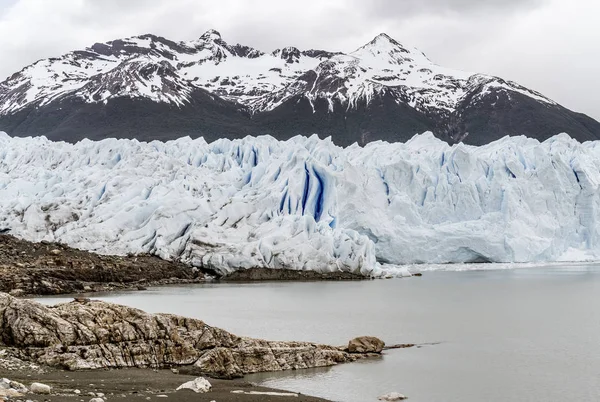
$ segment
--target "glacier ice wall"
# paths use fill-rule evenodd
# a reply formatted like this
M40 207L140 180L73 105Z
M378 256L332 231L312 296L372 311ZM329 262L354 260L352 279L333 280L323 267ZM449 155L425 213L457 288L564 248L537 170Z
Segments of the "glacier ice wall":
M509 137L482 147L450 146L426 132L405 143L374 142L364 147L339 148L327 139L296 137L284 142L268 136L206 143L203 139L182 138L176 141L143 143L133 140L82 141L74 145L40 138L12 138L0 132L0 228L27 239L58 241L92 251L117 254L147 252L223 272L254 267L305 269L322 271L345 270L375 276L404 272L395 266L403 264L489 261L494 262L524 262L597 259L600 254L599 221L600 143L579 143L562 133L542 143L523 137Z

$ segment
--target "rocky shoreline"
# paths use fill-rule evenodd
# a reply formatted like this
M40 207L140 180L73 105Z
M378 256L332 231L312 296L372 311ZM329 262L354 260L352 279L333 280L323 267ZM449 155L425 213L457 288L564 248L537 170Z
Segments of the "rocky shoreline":
M180 368L191 374L227 379L238 378L251 373L330 366L378 355L383 349L384 343L376 338L362 338L351 341L347 347L338 347L305 342L276 342L237 336L226 331L209 325L200 320L168 314L152 314L133 308L97 300L79 299L50 307L31 300L16 298L0 292L0 345L22 359L38 364L70 370L114 368Z
M83 294L121 290L144 290L148 287L178 284L190 284L216 280L233 282L272 281L367 280L361 275L345 272L320 273L312 271L302 271L282 269L266 269L256 268L237 271L225 277L219 277L213 272L204 272L196 268L174 261L168 261L152 255L139 255L125 256L101 255L69 247L59 243L44 242L38 243L26 241L7 234L0 234L0 292L9 293L15 297L69 294Z
M36 243L18 239L12 235L0 235L0 292L10 293L15 296L72 294L130 289L143 289L149 286L205 282L206 276L198 270L177 262L166 261L154 256L147 255L125 256L107 256L76 249L57 243L44 242Z
M128 289L144 290L150 286L197 283L215 280L240 282L267 281L364 280L361 275L339 272L324 274L309 271L248 269L220 278L181 263L163 260L152 255L120 256L105 256L50 242L33 243L0 233L0 402L37 401L62 402L77 400L97 402L121 398L128 400L150 400L172 396L178 401L286 401L291 395L295 401L324 402L322 399L255 386L241 379L247 373L325 367L380 355L383 350L415 345L395 345L386 347L382 341L369 337L356 338L343 348L306 342L275 342L237 336L198 320L166 314L149 314L137 309L89 299L92 293ZM211 378L212 391L204 396L175 390L181 383L196 380L200 376ZM73 302L48 307L22 296L72 294L77 295ZM33 389L40 391L36 382L50 385L51 393L37 399Z
M42 374L26 371L11 371L4 369L0 358L0 378L6 378L22 384L30 390L31 384L37 382L51 387L51 394L41 395L28 392L19 394L24 396L7 398L0 396L0 401L11 402L77 402L82 401L87 402L99 397L103 402L118 401L149 401L208 402L214 401L221 402L291 402L329 402L324 399L255 385L243 380L209 380L212 387L210 392L202 394L187 390L176 390L184 383L195 380L194 376L174 373L170 370L124 369L99 370L70 372L47 367Z
M347 346L340 347L304 342L276 342L237 336L219 328L212 327L200 320L165 314L150 314L137 309L96 300L80 299L54 306L46 306L31 300L21 299L0 292L0 373L10 371L12 382L22 380L23 373L34 374L38 378L65 370L69 372L92 372L105 373L104 369L142 369L167 370L172 374L185 375L191 378L201 376L225 380L238 379L250 373L325 367L380 355L385 346L384 341L371 337L362 337L351 340ZM255 392L248 396L259 396ZM64 374L68 379L72 374Z
M342 271L323 273L314 271L304 270L271 269L266 268L252 268L232 272L232 273L219 279L224 282L246 282L269 281L345 281L366 280L370 279L361 275L349 272Z

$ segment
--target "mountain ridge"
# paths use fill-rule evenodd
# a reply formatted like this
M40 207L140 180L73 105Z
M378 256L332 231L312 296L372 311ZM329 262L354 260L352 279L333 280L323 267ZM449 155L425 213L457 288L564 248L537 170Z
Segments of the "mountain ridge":
M237 137L236 131L258 135L268 133L284 140L298 134L332 135L336 143L346 146L355 141L362 145L373 140L403 141L418 132L431 130L440 138L449 142L486 143L504 136L525 134L542 140L564 131L581 141L600 138L600 124L587 116L570 111L540 93L499 77L444 68L434 63L418 49L406 46L384 33L350 53L288 47L267 52L245 45L227 43L217 30L208 30L196 40L176 42L156 35L147 34L95 44L86 49L73 51L58 57L40 60L24 68L0 83L0 129L15 135L47 135L51 138L72 141L86 137L97 139L113 136L147 139L167 139L178 134ZM132 113L115 113L111 102ZM121 119L110 123L114 130L102 128L113 117ZM135 132L136 121L146 128ZM227 119L234 121L234 127L227 129Z

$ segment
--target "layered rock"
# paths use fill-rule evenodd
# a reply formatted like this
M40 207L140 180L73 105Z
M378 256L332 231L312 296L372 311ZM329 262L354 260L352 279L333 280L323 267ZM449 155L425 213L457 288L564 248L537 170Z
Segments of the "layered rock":
M249 373L329 366L375 355L374 353L352 353L336 347L305 342L274 342L236 336L224 330L210 326L200 320L165 314L150 314L134 308L98 301L90 301L86 299L49 307L30 300L18 299L0 292L0 346L16 349L22 357L40 364L64 368L70 370L107 368L146 367L158 368L180 366L186 366L200 374L220 378L233 378Z

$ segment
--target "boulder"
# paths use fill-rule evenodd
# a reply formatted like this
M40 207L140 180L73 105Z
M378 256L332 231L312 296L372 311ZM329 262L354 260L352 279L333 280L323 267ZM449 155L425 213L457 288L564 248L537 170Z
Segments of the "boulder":
M18 382L10 380L6 378L2 378L0 381L0 401L4 401L4 398L8 398L8 400L13 400L13 398L18 398L22 397L29 391L26 386Z
M398 401L408 399L406 396L397 392L392 392L387 394L386 394L379 397L378 400L383 401Z
M29 391L26 386L20 383L21 382L12 381L7 378L4 378L0 379L0 389L12 389L23 394L25 394Z
M2 378L1 380L0 378L0 390L4 389L7 390L11 389L17 392L24 394L30 391L28 389L25 385L15 381L12 381L6 378Z
M32 383L30 387L30 391L35 394L50 394L51 392L51 387L45 384L39 383Z
M15 289L13 289L10 291L10 295L16 297L21 297L25 295L26 293L23 289L17 288Z
M8 389L0 388L0 400L4 400L1 398L16 398L21 397L24 395L23 394L13 389Z
M375 337L367 336L359 337L353 339L349 342L347 350L351 353L381 353L385 345L383 341Z
M205 393L210 391L212 387L209 381L202 377L199 377L183 384L176 389L178 391L186 389L193 391L197 393Z

